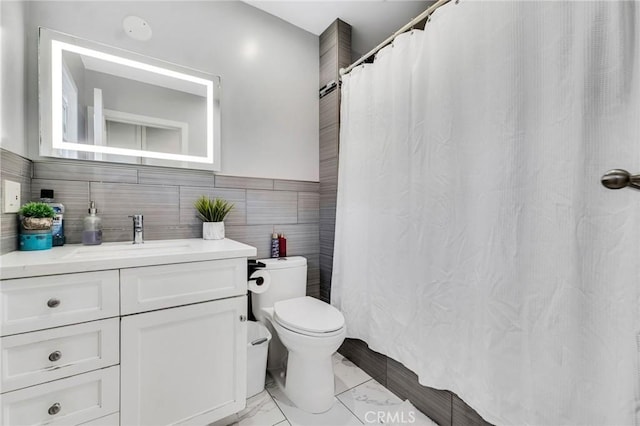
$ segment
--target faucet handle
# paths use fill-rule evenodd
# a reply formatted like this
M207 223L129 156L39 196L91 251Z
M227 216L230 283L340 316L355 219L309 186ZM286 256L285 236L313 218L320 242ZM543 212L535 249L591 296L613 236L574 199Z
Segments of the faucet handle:
M128 216L128 217L133 219L133 223L134 227L142 227L143 225L143 215L141 214L135 214Z

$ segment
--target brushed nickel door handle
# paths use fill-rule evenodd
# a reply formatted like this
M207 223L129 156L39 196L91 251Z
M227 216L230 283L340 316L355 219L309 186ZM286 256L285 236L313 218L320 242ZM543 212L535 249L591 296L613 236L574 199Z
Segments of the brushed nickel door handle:
M615 190L620 189L627 187L634 188L640 190L640 174L634 175L625 170L621 169L612 169L605 173L601 178L601 182L606 188Z

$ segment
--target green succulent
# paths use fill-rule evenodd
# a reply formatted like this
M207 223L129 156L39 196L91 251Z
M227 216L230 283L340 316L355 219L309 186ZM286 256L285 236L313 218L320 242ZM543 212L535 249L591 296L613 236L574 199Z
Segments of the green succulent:
M24 217L43 218L54 218L56 214L53 208L49 205L45 203L41 202L30 202L25 204L21 207L18 214Z
M235 205L223 199L219 198L210 199L203 195L195 201L194 206L197 211L197 214L200 219L205 222L222 222Z

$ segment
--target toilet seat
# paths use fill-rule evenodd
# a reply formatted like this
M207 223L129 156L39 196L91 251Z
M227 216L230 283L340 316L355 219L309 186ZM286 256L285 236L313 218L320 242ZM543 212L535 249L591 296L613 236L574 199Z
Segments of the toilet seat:
M308 296L280 301L274 304L274 319L279 325L296 333L317 337L328 337L340 332L344 326L344 317L341 312L334 307L326 303L311 297Z

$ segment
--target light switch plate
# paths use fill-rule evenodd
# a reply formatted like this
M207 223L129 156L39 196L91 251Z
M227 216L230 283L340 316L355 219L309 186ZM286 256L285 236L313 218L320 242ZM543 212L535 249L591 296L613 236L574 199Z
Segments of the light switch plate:
M21 183L5 179L3 183L4 183L3 194L4 192L4 204L3 213L16 213L19 211L21 203Z

